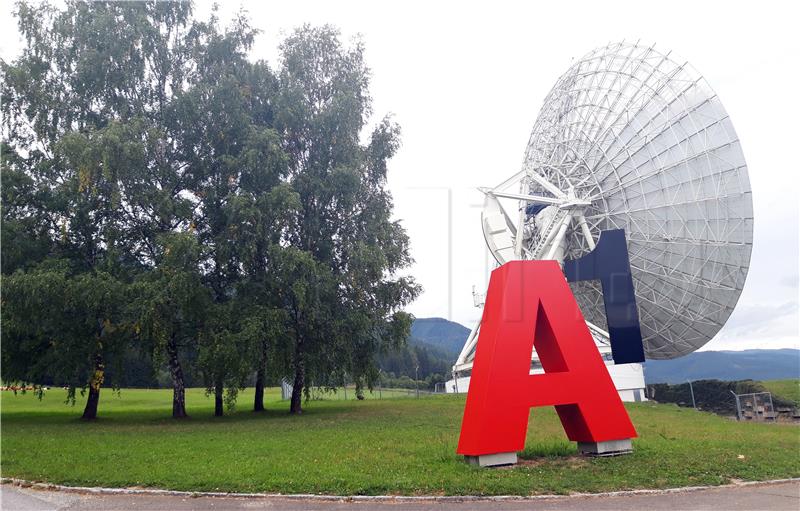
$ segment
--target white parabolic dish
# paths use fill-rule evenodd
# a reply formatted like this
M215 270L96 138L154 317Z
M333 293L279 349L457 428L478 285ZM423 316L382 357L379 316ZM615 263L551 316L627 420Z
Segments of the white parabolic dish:
M740 296L747 274L753 238L752 198L745 159L731 120L711 87L691 66L649 46L618 42L598 49L575 61L547 95L527 146L522 172L488 193L482 225L491 251L500 264L512 259L559 259L579 257L592 249L602 230L625 228L646 356L651 359L669 359L688 354L708 342L724 325ZM588 323L606 329L602 295L598 281L571 285ZM506 216L498 199L519 201L519 220ZM519 187L504 194L499 190L510 186Z

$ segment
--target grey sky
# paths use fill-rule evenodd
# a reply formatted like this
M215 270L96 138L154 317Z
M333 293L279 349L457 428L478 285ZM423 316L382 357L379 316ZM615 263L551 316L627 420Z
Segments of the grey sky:
M800 39L797 35L800 4L793 2L632 2L301 2L226 2L219 15L226 20L242 5L249 11L252 24L263 31L251 55L275 63L277 42L296 25L331 23L341 28L345 39L361 33L372 73L375 120L390 112L403 129L403 147L391 163L389 185L395 197L397 215L409 231L416 264L412 270L426 291L409 309L419 317L443 316L471 327L481 312L472 306L471 286L485 287L486 254L480 229L477 186L493 186L519 169L527 140L544 96L573 60L597 46L622 39L656 43L660 50L671 50L699 70L719 94L739 134L749 167L755 210L754 246L750 273L739 303L728 324L704 349L733 349L798 346L798 263L800 168L797 156L799 110L796 89L800 79ZM5 17L0 38L3 59L15 55L20 45L11 17ZM448 190L452 190L453 234L452 294L448 288ZM210 2L198 2L198 16L210 12Z

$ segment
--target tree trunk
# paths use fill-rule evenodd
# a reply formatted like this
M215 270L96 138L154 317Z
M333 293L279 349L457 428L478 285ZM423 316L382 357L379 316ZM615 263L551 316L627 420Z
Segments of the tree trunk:
M255 394L254 405L253 412L259 412L264 410L264 390L265 370L263 366L260 366L257 372L255 384Z
M298 337L296 344L294 365L295 375L291 399L290 410L291 414L302 414L302 393L305 381L305 367L302 341Z
M85 408L82 417L85 420L92 420L96 419L100 393L100 388L104 379L104 364L102 355L98 354L95 355L94 370L92 377L89 383L89 392Z
M184 377L178 355L177 344L173 333L167 344L167 349L168 363L173 386L173 401L172 418L188 418L185 406L185 388Z
M224 411L223 406L223 384L220 380L215 383L215 407L214 416L219 417L223 416Z

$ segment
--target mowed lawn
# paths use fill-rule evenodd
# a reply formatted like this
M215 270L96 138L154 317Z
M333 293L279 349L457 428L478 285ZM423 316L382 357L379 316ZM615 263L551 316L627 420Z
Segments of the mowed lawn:
M289 416L287 402L280 402L277 388L267 392L268 410L258 415L250 411L252 390L241 393L237 412L222 418L212 418L213 401L197 388L188 392L189 420L171 420L170 390L123 390L119 396L106 389L102 392L98 421L89 423L78 420L83 407L65 405L63 390L50 390L41 402L31 395L2 394L2 476L72 485L130 486L213 491L352 494L521 494L583 492L729 483L732 479L751 480L800 477L800 427L794 425L739 423L715 415L675 406L644 403L626 405L639 434L631 456L587 459L575 455L575 446L567 441L552 407L532 410L523 464L511 469L480 469L466 465L455 452L465 396L442 395L364 400L327 400L307 402L303 416Z

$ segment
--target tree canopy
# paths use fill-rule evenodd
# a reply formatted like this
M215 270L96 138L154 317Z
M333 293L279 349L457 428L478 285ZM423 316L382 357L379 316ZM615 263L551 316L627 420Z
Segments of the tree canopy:
M308 386L336 386L347 378L361 391L377 379L377 356L406 342L412 317L402 311L421 288L404 271L411 263L406 232L392 216L392 198L386 187L387 162L399 148L399 128L388 117L372 122L369 74L361 42L345 45L334 27L301 26L283 41L276 67L250 58L249 51L258 33L241 13L224 27L215 16L198 21L189 2L69 2L62 6L17 2L15 12L25 45L19 57L2 65L2 166L3 380L67 386L74 400L76 390L89 392L84 418L95 418L101 389L107 373L121 376L125 359L136 352L167 370L173 387L173 417L186 417L184 394L188 374L215 396L218 415L235 402L237 391L255 378L255 410L263 409L263 385L282 377L294 384L290 410L299 414Z

